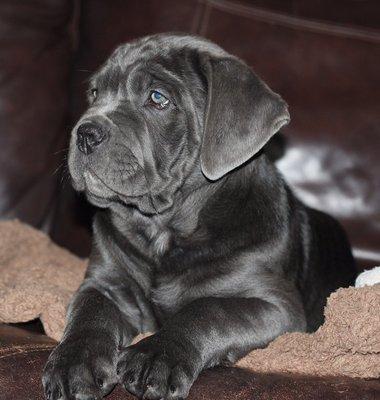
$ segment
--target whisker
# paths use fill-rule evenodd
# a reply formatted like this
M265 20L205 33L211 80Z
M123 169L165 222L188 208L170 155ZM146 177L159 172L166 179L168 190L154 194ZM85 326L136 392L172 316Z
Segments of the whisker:
M56 175L60 170L63 172L67 169L67 155L64 155L62 158L62 160L58 165L54 171L53 170L52 176Z
M61 165L60 163L54 171L53 170L52 176L56 175L61 168L63 167L63 163L61 163Z
M65 188L66 183L69 181L70 177L69 171L68 170L67 165L65 165L62 171L62 173L60 179L60 186L61 184L62 188Z
M53 153L53 155L56 155L63 152L67 152L69 149L69 147L67 147L62 149L61 149Z

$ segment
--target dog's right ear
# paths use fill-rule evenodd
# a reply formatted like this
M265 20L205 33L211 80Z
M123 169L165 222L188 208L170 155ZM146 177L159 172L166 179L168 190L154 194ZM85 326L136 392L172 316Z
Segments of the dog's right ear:
M279 129L290 121L287 105L280 96L274 93L264 82L260 80L248 66L240 60L232 56L216 57L205 55L202 59L202 67L208 83L208 97L201 151L201 167L205 176L211 180L216 180L245 162L258 152Z

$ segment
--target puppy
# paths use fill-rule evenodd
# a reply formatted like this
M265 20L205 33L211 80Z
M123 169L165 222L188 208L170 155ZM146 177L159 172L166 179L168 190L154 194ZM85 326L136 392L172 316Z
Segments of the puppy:
M99 208L93 223L93 246L86 278L70 304L63 339L50 356L43 375L43 382L47 399L97 399L103 397L119 382L131 393L143 399L184 399L201 370L220 364L231 364L253 349L264 347L272 340L285 332L314 330L321 324L326 297L338 287L350 285L355 277L354 261L344 231L333 218L303 205L293 194L266 154L264 146L279 129L290 121L286 103L263 83L245 63L204 39L185 35L159 34L120 46L92 78L89 91L89 107L72 131L69 155L69 168L74 187L85 194L90 202ZM131 340L136 334L149 331L157 333L131 346Z

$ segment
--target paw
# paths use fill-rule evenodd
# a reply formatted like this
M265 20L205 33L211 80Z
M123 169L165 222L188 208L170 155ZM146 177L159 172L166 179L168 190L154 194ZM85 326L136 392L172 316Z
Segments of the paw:
M196 350L192 346L184 341L179 343L173 340L166 339L156 334L145 339L132 346L125 348L120 356L117 368L120 383L124 386L127 391L140 398L150 400L157 400L161 399L170 400L182 399L186 398L193 383L197 377L201 369L200 357L196 354Z
M106 352L105 347L94 343L83 341L78 341L74 342L61 342L51 354L44 369L42 381L44 387L45 397L48 400L93 400L102 398L111 391L117 382L116 367L115 369L116 357L112 352Z

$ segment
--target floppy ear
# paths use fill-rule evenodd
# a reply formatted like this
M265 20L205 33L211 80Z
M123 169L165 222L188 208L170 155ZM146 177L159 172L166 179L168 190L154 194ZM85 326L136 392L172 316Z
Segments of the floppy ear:
M279 129L290 121L287 104L264 83L260 80L246 64L236 58L208 58L203 65L208 83L208 100L201 152L201 167L205 176L211 180L217 180L227 173L245 162L258 152Z

